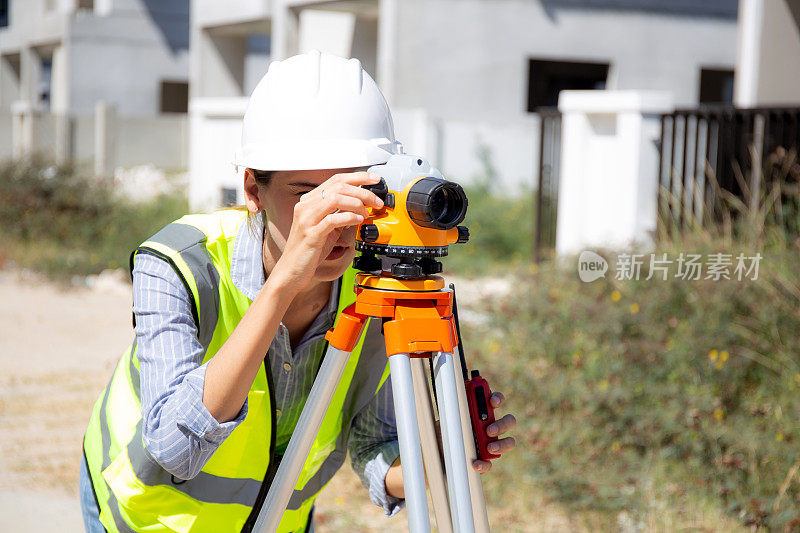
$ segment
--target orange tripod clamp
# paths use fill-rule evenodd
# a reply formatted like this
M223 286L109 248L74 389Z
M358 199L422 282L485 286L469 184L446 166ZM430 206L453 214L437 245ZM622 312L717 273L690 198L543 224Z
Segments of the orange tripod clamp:
M452 313L452 292L440 290L443 285L441 278L435 277L422 281L398 280L394 278L358 274L356 281L356 302L344 309L334 327L325 336L332 346L347 351L353 351L367 317L382 318L387 356L399 353L407 353L413 357L429 357L431 352L453 353L458 344L456 328Z
M355 312L355 303L346 307L341 313L334 327L327 332L325 336L331 346L346 352L352 352L357 343L364 325L368 317L364 315Z

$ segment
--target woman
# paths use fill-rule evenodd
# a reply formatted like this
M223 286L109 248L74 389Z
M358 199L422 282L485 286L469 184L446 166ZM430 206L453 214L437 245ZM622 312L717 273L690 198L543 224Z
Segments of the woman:
M85 440L81 478L81 497L87 531L228 531L251 530L325 352L324 334L352 296L355 232L370 207L382 207L381 200L361 186L378 182L378 177L361 169L386 161L397 150L389 110L377 87L356 61L314 52L273 63L252 95L244 118L241 155L247 212L232 210L183 217L142 244L132 255L135 342L120 361L110 383L95 406ZM385 377L386 358L378 321L373 321L356 349L329 409L278 530L301 531L312 529L313 500L344 461L347 450L373 501L391 515L402 507L403 489L390 383ZM509 414L489 430L499 435L513 428L516 420ZM498 454L514 448L513 437L497 441ZM477 471L487 471L491 463L475 461ZM499 393L492 400L496 407L503 403Z

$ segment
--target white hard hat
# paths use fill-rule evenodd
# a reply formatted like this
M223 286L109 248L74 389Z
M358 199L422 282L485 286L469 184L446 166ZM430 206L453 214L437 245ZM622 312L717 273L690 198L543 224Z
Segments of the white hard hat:
M261 170L303 170L345 168L367 166L386 162L391 155L402 152L401 145L395 140L392 119L387 103L374 81L363 69L358 59L347 59L314 50L309 52L271 63L267 72L252 92L243 121L241 149L237 155L236 165Z

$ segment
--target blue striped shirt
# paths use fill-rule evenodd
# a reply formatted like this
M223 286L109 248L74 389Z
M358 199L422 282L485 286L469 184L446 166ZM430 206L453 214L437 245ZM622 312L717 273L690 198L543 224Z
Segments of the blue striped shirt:
M149 453L169 472L182 480L195 477L222 442L244 419L247 413L247 400L234 420L219 424L202 403L206 364L198 365L199 356L203 351L192 316L189 295L177 274L166 262L154 256L141 254L136 257L133 273L133 310L135 317L141 380L141 393L144 442ZM276 452L281 453L285 450L311 388L325 350L324 334L333 324L336 315L339 285L337 280L333 285L328 303L320 312L296 347L292 351L287 328L281 323L267 353L274 380L277 422L276 433ZM385 477L389 467L399 455L390 379L386 381L378 394L352 421L348 443L352 467L359 475L373 502L384 508L387 517L395 514L403 507L403 501L389 496L385 490ZM259 222L254 233L243 223L236 238L232 257L231 276L233 282L249 299L254 299L265 281L262 263L262 229ZM366 340L364 349L385 351L382 338Z

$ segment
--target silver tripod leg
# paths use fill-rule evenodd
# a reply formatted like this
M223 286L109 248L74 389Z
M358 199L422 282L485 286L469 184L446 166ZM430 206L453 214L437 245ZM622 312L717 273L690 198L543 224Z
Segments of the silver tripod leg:
M472 461L477 459L477 453L473 436L470 416L466 400L466 393L463 379L457 379L456 382L458 394L462 431L465 436L464 442L471 499L472 505L473 517L476 533L490 533L489 525L481 479L480 475L472 466Z
M471 533L475 531L467 469L467 465L460 413L453 354L440 352L434 356L435 381L444 449L448 488L449 489L451 514L455 530L459 533Z
M453 529L449 510L449 506L443 461L439 446L434 424L433 404L429 388L427 368L428 360L423 358L414 358L411 362L412 372L424 463L435 518L439 533L452 533Z
M272 533L276 531L282 516L287 507L294 489L311 448L321 426L324 417L350 356L350 352L343 351L330 346L324 359L286 450L254 527L252 531L260 533Z
M405 497L408 514L409 531L413 533L430 533L430 524L427 505L426 489L418 426L417 413L414 396L410 359L407 353L389 355L390 370L401 460Z

